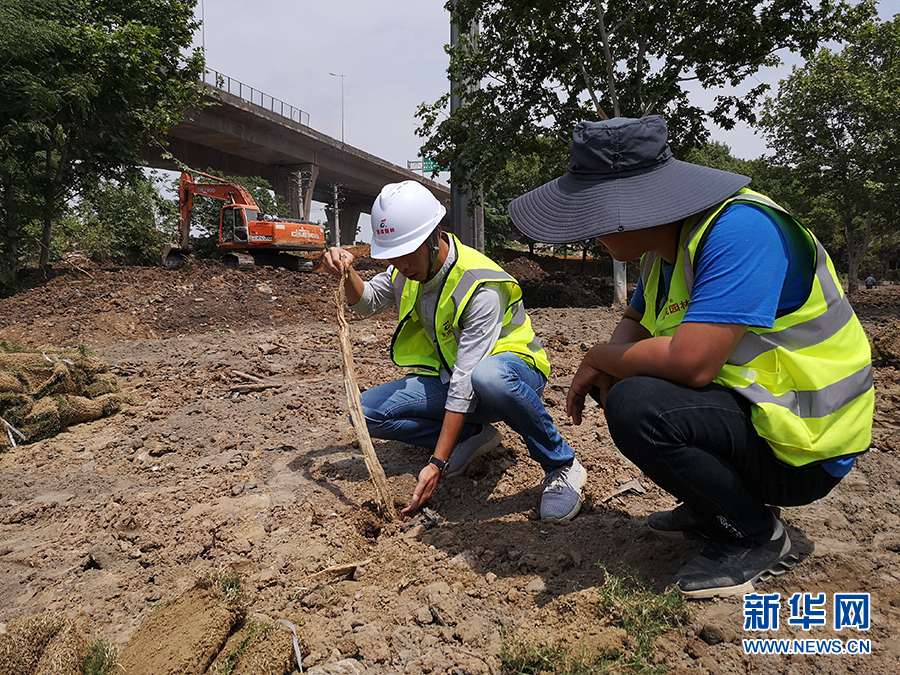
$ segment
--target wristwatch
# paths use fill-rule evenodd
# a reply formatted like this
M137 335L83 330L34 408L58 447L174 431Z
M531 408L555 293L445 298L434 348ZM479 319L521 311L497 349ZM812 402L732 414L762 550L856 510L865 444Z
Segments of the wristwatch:
M433 454L429 460L429 463L434 465L438 467L442 475L449 464L449 459L445 461L438 459Z

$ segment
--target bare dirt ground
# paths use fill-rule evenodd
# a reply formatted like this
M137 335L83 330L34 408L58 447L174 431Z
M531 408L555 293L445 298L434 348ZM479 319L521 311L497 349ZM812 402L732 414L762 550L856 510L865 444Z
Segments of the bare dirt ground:
M657 539L645 529L644 517L674 503L614 450L600 410L591 407L578 428L563 413L566 388L586 348L609 335L619 313L609 307L609 282L568 260L564 266L511 257L506 268L524 283L527 306L555 368L544 401L589 473L584 509L570 526L549 526L536 519L541 473L517 437L501 424L503 444L463 476L443 480L430 507L444 522L432 527L420 517L397 523L382 522L373 503L375 494L347 414L334 303L335 280L323 274L256 268L232 269L213 261L190 261L175 269L70 267L30 282L30 290L0 301L0 340L30 346L88 346L109 363L122 388L144 401L110 417L70 427L53 438L0 451L0 638L23 620L50 609L78 619L87 631L118 649L127 673L290 672L297 669L285 618L297 627L305 671L316 673L500 673L503 640L528 637L628 652L633 637L597 613L598 593L608 574L639 574L653 591L663 591L674 572L696 554L700 544ZM826 500L782 513L804 559L793 572L763 585L762 592L782 594L779 630L760 635L744 631L743 598L689 603L693 618L685 631L670 631L657 641L654 660L676 673L900 673L900 417L900 372L887 360L875 369L877 400L874 448ZM788 626L787 598L797 593L870 592L870 630ZM240 573L248 616L271 629L268 654L224 668L246 622L196 582L232 570ZM395 315L386 315L351 324L357 375L362 390L399 376L388 355ZM872 654L861 656L745 656L742 637L871 639ZM429 452L397 442L374 441L397 504L407 501ZM900 286L859 292L853 301L870 337L898 321ZM382 267L363 256L357 265L365 277Z

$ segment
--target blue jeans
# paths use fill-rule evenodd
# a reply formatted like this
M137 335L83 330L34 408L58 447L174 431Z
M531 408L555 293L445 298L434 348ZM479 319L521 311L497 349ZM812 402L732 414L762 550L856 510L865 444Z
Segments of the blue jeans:
M605 409L608 428L618 449L659 486L687 505L725 539L743 539L762 544L772 535L774 524L767 505L788 506L806 505L827 495L840 482L817 463L795 468L776 459L768 443L758 435L751 421L751 404L745 398L718 384L694 388L651 377L633 377L618 382L609 391Z
M506 352L486 358L473 370L472 383L478 403L476 409L468 415L459 440L465 440L479 432L483 424L502 421L522 437L532 458L547 472L568 464L574 459L575 453L558 432L551 417L542 404L541 397L546 381L542 374L516 355ZM369 389L361 394L362 409L371 436L378 439L397 440L431 449L435 448L443 423L448 386L435 376L408 375L398 380Z

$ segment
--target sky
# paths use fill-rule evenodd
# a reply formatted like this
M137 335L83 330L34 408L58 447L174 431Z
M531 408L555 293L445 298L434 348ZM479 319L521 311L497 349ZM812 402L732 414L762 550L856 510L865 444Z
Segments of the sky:
M450 40L449 17L440 0L198 0L196 14L203 17L203 26L195 38L195 44L205 47L208 67L307 112L312 129L341 140L350 145L402 167L415 160L422 142L415 134L417 105L434 102L450 88L445 75L449 60L443 48ZM314 204L311 220L325 221L322 205Z
M434 102L450 88L445 75L449 60L443 48L450 41L449 16L439 0L198 0L196 14L204 23L195 37L195 45L205 47L208 67L308 113L311 128L402 167L417 159L422 140L414 134L419 125L414 113L420 104ZM734 155L747 159L759 158L765 151L764 141L743 124L732 131L711 128L713 139L728 144ZM755 79L774 85L790 73L790 64L774 69L765 69ZM878 9L883 20L900 12L900 0L880 0ZM321 204L314 205L312 220L325 220ZM441 181L446 183L450 174L442 174Z

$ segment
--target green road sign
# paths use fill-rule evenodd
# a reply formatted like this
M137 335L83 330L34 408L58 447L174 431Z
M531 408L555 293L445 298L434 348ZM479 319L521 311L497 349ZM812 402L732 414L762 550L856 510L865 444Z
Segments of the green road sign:
M438 172L449 172L449 168L442 168L438 167L436 163L432 160L428 159L423 159L423 167L422 165L423 172L430 173L437 171Z

